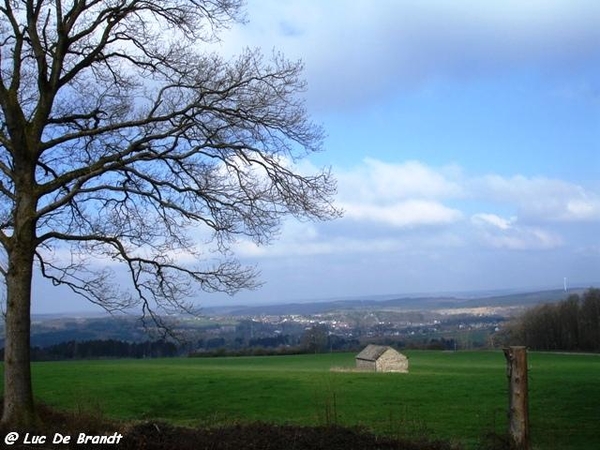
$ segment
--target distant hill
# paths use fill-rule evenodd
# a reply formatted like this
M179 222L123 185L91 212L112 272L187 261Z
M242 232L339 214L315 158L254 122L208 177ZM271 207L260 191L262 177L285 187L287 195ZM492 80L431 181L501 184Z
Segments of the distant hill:
M496 295L475 294L430 296L414 296L404 297L400 296L372 297L318 301L299 303L219 307L206 308L202 312L207 315L226 315L234 317L245 316L274 315L311 315L352 310L373 310L390 309L410 311L415 310L431 311L436 309L485 307L528 306L546 302L555 302L566 299L570 294L582 294L586 289L577 287L566 292L561 289L530 292L524 292Z
M295 315L301 316L358 311L423 311L434 311L440 309L462 308L531 306L541 303L550 303L565 300L570 294L582 294L586 289L578 288L567 291L561 290L551 290L527 292L506 292L469 293L448 295L414 296L391 295L290 303L286 304L228 306L205 308L201 311L203 317L191 320L182 316L167 318L176 330L193 336L197 330L219 326L217 322L232 323L244 317ZM32 331L31 342L33 346L46 346L68 341L99 340L113 339L131 342L138 342L161 337L144 326L135 315L117 316L85 316L77 314L33 316L32 320ZM3 338L0 337L0 347L3 347ZM0 324L0 331L3 335L3 324Z

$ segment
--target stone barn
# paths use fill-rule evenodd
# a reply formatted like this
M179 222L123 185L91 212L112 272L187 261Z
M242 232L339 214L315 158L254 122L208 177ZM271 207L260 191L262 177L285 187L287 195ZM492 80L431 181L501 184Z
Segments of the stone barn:
M355 357L356 363L356 368L360 370L380 372L398 372L407 373L409 364L407 357L388 346L375 345L370 344Z

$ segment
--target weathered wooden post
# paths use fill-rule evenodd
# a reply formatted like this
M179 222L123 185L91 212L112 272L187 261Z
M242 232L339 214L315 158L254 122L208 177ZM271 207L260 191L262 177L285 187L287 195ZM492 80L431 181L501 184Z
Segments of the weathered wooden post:
M515 450L530 450L529 423L528 400L527 352L525 346L512 346L503 350L507 361L507 376L509 380L509 436L511 443L511 448Z

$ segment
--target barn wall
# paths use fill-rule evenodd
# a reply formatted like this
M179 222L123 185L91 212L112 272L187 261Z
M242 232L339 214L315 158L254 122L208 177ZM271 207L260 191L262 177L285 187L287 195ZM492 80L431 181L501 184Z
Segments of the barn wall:
M356 359L356 368L360 370L376 371L376 362L374 361L368 361L360 359Z
M393 351L389 350L380 356L376 362L376 370L382 372L408 372L408 359L404 356Z

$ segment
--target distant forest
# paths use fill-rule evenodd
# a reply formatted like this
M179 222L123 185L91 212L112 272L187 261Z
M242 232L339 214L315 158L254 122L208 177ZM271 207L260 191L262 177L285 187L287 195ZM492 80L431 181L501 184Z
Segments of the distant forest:
M600 289L590 289L581 296L577 294L570 295L567 299L556 303L541 304L530 309L503 330L503 340L510 345L525 345L533 350L552 351L573 351L600 352Z
M180 355L180 348L174 343L163 340L140 342L128 342L111 339L105 340L89 340L80 342L73 340L44 347L31 347L31 361L45 361L79 359L120 358L148 358L171 357ZM4 347L0 351L1 358L4 358Z

